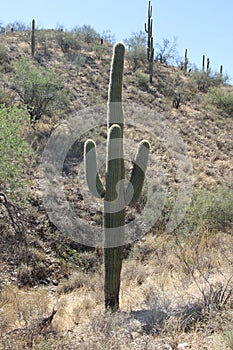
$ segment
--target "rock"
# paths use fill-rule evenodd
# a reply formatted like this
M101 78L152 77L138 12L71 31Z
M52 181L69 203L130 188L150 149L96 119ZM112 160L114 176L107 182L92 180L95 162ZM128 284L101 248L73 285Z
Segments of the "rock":
M179 345L178 343L177 350L186 350L190 347L188 347L188 343L180 343Z

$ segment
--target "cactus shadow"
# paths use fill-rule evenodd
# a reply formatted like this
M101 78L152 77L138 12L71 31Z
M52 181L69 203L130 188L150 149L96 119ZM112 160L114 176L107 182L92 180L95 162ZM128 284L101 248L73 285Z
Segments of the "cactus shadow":
M194 325L198 322L203 322L205 313L203 304L199 301L195 302L181 305L177 305L177 307L169 309L165 309L161 307L131 311L131 317L140 322L142 330L147 334L157 334L161 332L168 327L172 327L177 328L186 332L190 331Z
M167 312L161 309L157 308L153 308L151 309L145 309L133 311L131 311L130 315L136 320L140 322L143 331L147 334L155 333L159 333L164 327L165 323L169 316Z

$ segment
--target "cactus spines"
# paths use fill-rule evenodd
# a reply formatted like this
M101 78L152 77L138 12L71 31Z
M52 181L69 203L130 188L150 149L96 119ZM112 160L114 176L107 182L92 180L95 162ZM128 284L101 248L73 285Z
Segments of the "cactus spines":
M148 9L148 16L147 25L145 22L145 31L147 34L148 39L147 40L147 57L149 68L149 79L150 83L152 83L153 77L153 70L154 52L153 42L152 27L152 22L153 24L152 17L152 6L150 1L149 0Z
M122 105L122 87L125 47L120 43L115 45L112 63L108 96L108 108L107 123L108 127L107 146L107 154L105 182L104 185L98 173L97 165L96 148L95 142L89 139L85 143L85 161L87 182L90 190L94 196L104 198L104 211L103 215L104 233L104 269L105 273L104 280L105 308L113 310L117 310L119 306L120 276L121 272L123 255L123 247L125 243L125 211L127 205L133 205L140 195L144 181L145 173L149 151L149 143L144 139L139 145L130 180L126 189L125 182L125 170L123 148L123 139L124 117Z
M35 21L33 18L32 22L32 26L31 37L31 54L34 58L35 50Z

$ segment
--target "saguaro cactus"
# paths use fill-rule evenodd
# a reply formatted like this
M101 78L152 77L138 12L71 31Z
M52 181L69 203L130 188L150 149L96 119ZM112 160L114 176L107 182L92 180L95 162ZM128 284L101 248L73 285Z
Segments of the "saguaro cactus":
M223 65L220 66L219 76L222 81L223 75Z
M188 64L188 60L187 49L185 51L184 66L184 71L186 75L187 72Z
M122 86L125 46L119 42L114 48L114 53L112 62L110 80L108 98L108 111L107 122L108 128L105 185L102 181L98 172L97 165L96 145L94 141L90 139L86 141L84 151L87 182L90 190L94 196L104 199L104 261L105 279L104 283L105 301L105 307L113 310L117 310L119 306L120 277L123 257L122 255L125 236L125 206L134 204L140 196L144 180L149 151L149 143L143 140L139 145L130 180L125 187L125 172L123 148L123 139L124 115L122 105Z
M211 71L210 64L210 60L211 59L207 58L206 73L208 75L209 75ZM205 70L205 55L203 55L202 62L202 71L204 74Z
M32 22L32 26L31 37L31 54L34 58L35 50L35 21L33 18Z
M145 22L145 32L146 32L148 37L147 44L147 58L149 65L149 77L150 83L152 83L153 77L153 70L154 52L153 42L152 27L152 6L149 0L148 9L148 16L147 25Z
M209 75L211 70L210 65L210 60L211 59L207 58L207 72L206 70L207 75Z

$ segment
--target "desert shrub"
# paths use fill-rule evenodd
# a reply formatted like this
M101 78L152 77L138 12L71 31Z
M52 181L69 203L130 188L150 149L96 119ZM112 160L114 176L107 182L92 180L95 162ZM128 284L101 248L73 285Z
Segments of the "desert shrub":
M26 106L32 123L39 120L43 114L52 117L53 113L58 113L59 109L68 103L67 92L63 84L61 77L54 72L48 69L48 68L36 66L33 62L25 58L22 58L15 64L14 89L18 94L21 100Z
M190 76L192 81L195 83L199 91L204 92L206 93L211 87L215 87L221 85L228 80L228 77L226 76L222 76L222 77L217 73L212 73L211 71L205 72L207 71L202 71L197 68L195 68L191 74Z
M10 63L10 59L9 57L7 48L4 45L0 44L0 71L4 73L9 72L11 69Z
M218 108L220 109L231 117L233 116L233 90L224 86L220 87L215 87L210 89L207 96L206 101L214 105Z
M67 32L59 31L56 36L57 42L61 49L64 54L70 53L70 51L77 51L81 49L81 46L80 41L76 33L71 32Z
M106 60L106 63L109 63L109 60L111 56L112 52L112 46L107 43L104 42L102 45L98 43L99 44L96 44L94 48L97 59L102 60L102 62L103 64Z
M29 117L27 113L15 106L7 108L3 104L0 108L0 184L0 191L4 192L9 198L17 202L22 200L25 196L27 187L26 185L25 174L30 170L33 158L33 153L31 149L25 141L22 134L23 130L29 123Z
M50 52L49 51L49 44L51 39L52 39L48 32L44 30L39 30L36 35L36 39L40 46L39 51L39 55L43 55L45 57L50 58L51 56ZM38 51L38 48L37 49Z
M233 190L226 185L218 185L212 190L206 190L196 191L193 196L193 200L191 205L188 210L184 222L183 220L182 226L187 232L200 231L206 229L222 229L226 227L230 227L232 225L233 211Z
M78 53L72 62L73 65L78 69L80 68L85 64L86 60L86 55L82 54L83 53Z
M74 32L77 36L80 39L84 42L88 44L90 44L100 40L100 34L94 29L89 25L84 25L81 27L77 27L73 29Z
M158 91L164 95L166 97L168 97L174 101L175 98L179 98L179 102L184 104L192 100L196 97L197 91L197 89L194 83L189 79L184 80L180 71L172 74L168 76L164 74L159 74L157 80L157 87Z
M144 73L140 70L139 69L136 73L136 77L138 85L142 88L147 89L149 88L149 84L148 75Z
M224 334L224 338L226 342L230 349L233 349L233 326L231 329L227 330Z

